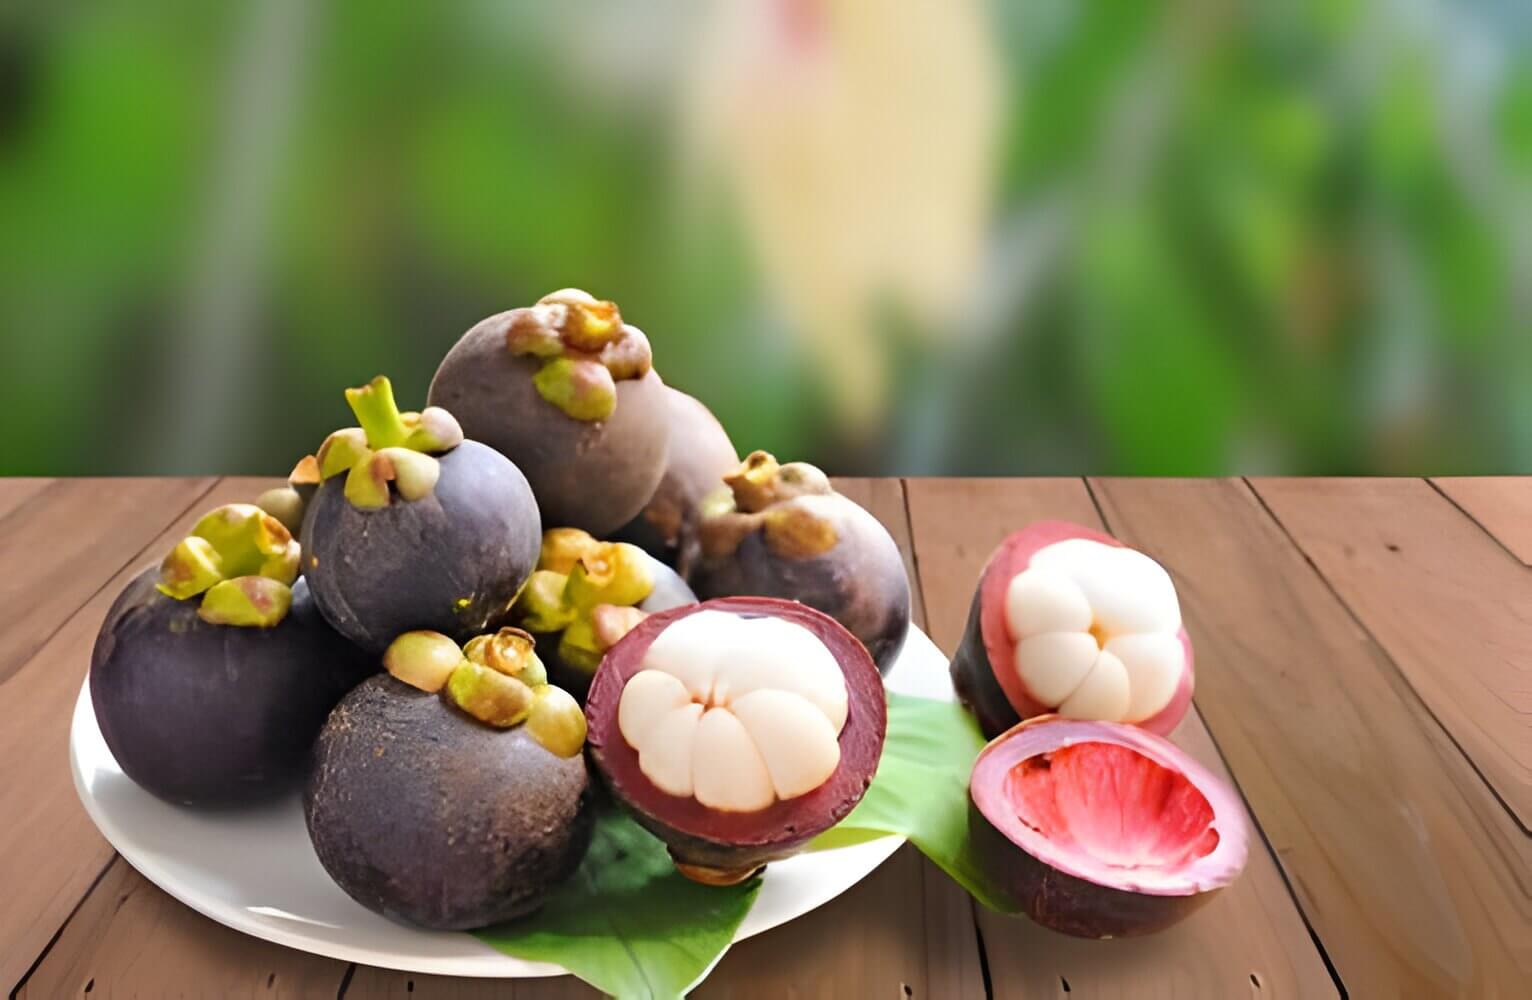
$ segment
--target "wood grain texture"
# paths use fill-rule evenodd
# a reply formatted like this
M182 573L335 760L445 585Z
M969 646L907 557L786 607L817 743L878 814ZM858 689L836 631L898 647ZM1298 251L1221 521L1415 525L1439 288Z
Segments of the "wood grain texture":
M57 480L49 478L18 478L0 478L0 520L5 517L32 497L46 489Z
M1198 662L1197 703L1290 878L1343 984L1353 996L1515 996L1532 977L1532 843L1508 816L1377 645L1370 641L1241 480L1092 481L1113 534L1158 558L1175 577Z
M1088 996L1204 996L1263 995L1314 997L1339 994L1274 863L1257 835L1243 877L1182 924L1153 937L1112 941L1085 941L1056 934L1020 918L1007 918L981 910L979 920L995 998L1079 993ZM949 653L960 636L979 574L990 553L1008 533L1034 520L1056 517L1099 528L1097 512L1083 483L1077 480L909 480L907 485L914 545L934 637ZM1171 738L1216 772L1229 776L1197 712L1191 712Z
M161 504L162 532L115 565L100 565L92 573L98 592L0 687L0 817L0 881L5 902L0 907L0 984L8 989L20 979L114 855L80 806L68 768L68 733L72 708L84 680L95 635L109 606L130 578L160 558L209 506L251 498L272 481L236 478L222 481L209 492L183 479L181 497ZM91 951L116 949L120 940L138 935L136 910L121 914L111 910L88 936L76 937L83 955L48 954L38 968L41 973L59 961L90 962ZM227 979L203 987L191 976L184 981L187 994L222 993ZM214 923L188 911L187 936L200 923L209 934L218 929ZM130 992L131 980L122 980L123 992ZM139 992L156 995L148 986ZM109 526L121 531L122 521Z
M118 857L64 930L50 952L18 992L18 998L45 1000L63 996L219 997L335 997L347 966L253 938L207 919L151 884Z
M1432 479L1433 484L1451 499L1525 565L1532 566L1532 477L1449 477Z
M1422 479L1261 480L1251 484L1281 524L1376 640L1526 830L1532 827L1532 599L1532 573Z
M983 987L975 927L966 895L908 846L856 887L809 915L734 946L694 995L703 998L772 998L793 994L810 996L983 997ZM595 993L571 978L492 985L453 977L425 977L359 967L346 993L397 995L412 981L417 995L547 997L591 996ZM899 480L837 479L836 488L877 516L900 545L913 580L913 564L903 492ZM915 619L924 615L916 587Z
M165 526L204 495L212 483L208 480L115 481L108 490L100 482L58 482L37 490L0 521L0 605L11 608L0 636L0 818L0 944L0 988L13 988L106 865L111 853L78 804L68 766L68 732L72 707L86 673L94 633L116 592ZM44 551L57 555L68 576L39 559ZM112 516L91 514L91 503Z
M121 565L131 558L192 499L212 486L212 480L146 479L92 480L54 480L26 496L0 520L0 563L7 571L0 579L0 601L5 626L0 631L0 683L13 674Z

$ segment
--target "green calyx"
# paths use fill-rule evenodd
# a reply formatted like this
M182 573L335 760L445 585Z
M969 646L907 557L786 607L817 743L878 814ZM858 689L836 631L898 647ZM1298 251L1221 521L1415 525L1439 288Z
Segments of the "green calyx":
M615 303L598 299L579 289L563 289L545 296L533 306L512 311L506 333L507 348L513 355L538 357L544 362L532 379L537 390L544 399L574 419L591 423L609 418L616 408L616 382L644 377L652 368L652 352L645 334L624 322Z
M821 498L835 494L826 474L811 464L798 462L782 465L768 452L757 451L748 456L737 469L723 477L725 488L708 495L700 505L699 535L704 555L711 558L731 556L746 537L759 531L773 553L788 558L810 558L827 552L839 542L836 524Z
M538 566L512 607L512 614L522 627L533 633L560 634L558 653L565 666L592 674L607 650L646 615L635 606L647 598L654 588L654 577L644 552L631 544L601 542L579 529L556 528L545 531Z
M505 627L494 634L476 636L460 649L449 638L436 633L408 633L398 638L385 655L385 665L398 676L389 659L425 665L431 682L446 701L484 724L504 729L525 725L527 733L548 751L563 757L574 757L582 751L586 734L585 716L573 697L561 689L548 683L546 670L537 655L534 638L523 630Z
M168 597L181 601L203 594L199 615L209 623L261 627L274 626L284 618L291 604L291 586L298 576L300 548L287 528L275 517L253 504L227 504L208 512L162 561L157 589Z
M321 481L345 473L344 495L357 509L374 510L388 506L395 495L408 502L431 496L440 473L439 462L431 456L449 451L464 440L461 427L453 416L441 407L429 407L419 412L399 412L389 379L380 375L364 386L346 390L346 397L361 426L334 431L321 446L316 456L317 476Z
M267 490L258 497L256 505L274 517L286 527L294 538L298 538L307 504L320 483L319 466L315 456L309 455L300 460L290 474L286 485Z

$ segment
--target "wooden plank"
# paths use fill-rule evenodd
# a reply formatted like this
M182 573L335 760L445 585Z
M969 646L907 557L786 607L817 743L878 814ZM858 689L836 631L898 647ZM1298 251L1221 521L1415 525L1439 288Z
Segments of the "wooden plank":
M167 519L177 515L176 523L127 558L119 572L102 585L115 566L101 566L92 572L97 593L0 685L0 814L9 820L0 824L0 882L5 894L0 916L0 986L12 987L25 973L113 856L78 802L68 767L68 734L72 708L85 677L95 635L108 607L131 577L158 560L208 507L250 498L271 482L267 480L225 480L209 493L199 496L193 484L183 480L181 497L161 504ZM113 917L90 935L76 938L84 949L114 949L119 936L135 934L130 917ZM58 961L90 961L89 956L56 955L54 949L39 967L39 972ZM218 993L218 984L203 990L187 979L187 993ZM199 917L195 918L211 931L215 925ZM141 992L154 996L158 990L146 986ZM134 992L125 982L122 992Z
M198 500L212 483L208 480L124 481L105 491L101 483L57 482L36 491L0 522L0 587L24 612L8 619L0 639L0 817L0 880L8 899L0 912L0 987L14 987L102 870L111 854L78 805L68 767L67 744L71 709L86 672L93 635L117 588L104 586L114 574L135 563L144 547L169 521ZM37 559L40 551L52 552L71 573L66 580ZM114 494L96 500L104 514L92 517L83 506L90 490ZM51 594L27 594L27 585L53 589Z
M27 477L0 478L0 519L4 518L31 498L51 485L55 480L49 478Z
M1091 996L1153 993L1176 997L1249 995L1253 990L1313 998L1338 993L1271 856L1256 837L1243 878L1182 924L1153 937L1090 942L1055 934L1023 919L1002 917L980 909L980 925L995 998L1082 992ZM1092 527L1101 524L1084 484L1077 480L909 480L908 495L914 544L934 636L949 653L961 634L977 578L990 553L1006 534L1034 520L1057 517ZM1190 713L1172 737L1206 765L1228 776L1197 712Z
M213 483L206 479L129 479L107 480L66 479L52 481L11 510L0 522L0 606L4 624L0 631L0 682L16 671L72 613L85 603L106 578L126 562L177 513Z
M1256 480L1251 484L1285 529L1377 641L1525 829L1532 828L1532 655L1532 573L1431 487L1419 479L1355 479L1287 480Z
M1198 660L1197 703L1285 868L1338 975L1352 996L1518 995L1532 979L1532 893L1524 877L1532 868L1532 841L1522 834L1377 646L1365 636L1242 481L1111 481L1092 483L1113 533L1157 557L1175 576Z
M852 890L803 918L735 946L696 993L698 997L773 998L797 991L826 996L900 996L983 997L983 984L975 929L967 896L913 849L906 848ZM564 997L589 995L589 991L571 978L492 986L466 979L415 976L383 970L359 968L347 993L401 995L401 984L414 983L415 991L444 996ZM913 582L914 571L903 492L898 479L838 479L835 487L878 517L902 547ZM917 622L924 617L917 586L915 612Z
M18 991L17 998L50 998L66 996L147 996L335 997L346 969L346 965L249 937L207 919L151 884L118 857L64 930L42 964Z
M567 976L528 980L490 979L421 975L358 965L341 996L355 998L387 998L391 1000L591 1000L601 995L574 977Z
M1524 564L1532 567L1532 477L1446 477L1433 479L1432 483L1502 544Z

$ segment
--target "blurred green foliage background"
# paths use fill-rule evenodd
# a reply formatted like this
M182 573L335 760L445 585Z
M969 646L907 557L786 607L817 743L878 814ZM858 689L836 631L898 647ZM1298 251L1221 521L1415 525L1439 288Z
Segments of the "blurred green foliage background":
M608 3L166 2L0 5L0 395L12 423L0 440L0 474L281 472L348 416L339 390L386 371L406 405L419 406L438 358L478 318L572 284L613 300L651 337L662 376L710 404L743 449L764 447L845 473L1532 472L1532 11L1524 0L1235 0L892 3L873 0L623 0Z

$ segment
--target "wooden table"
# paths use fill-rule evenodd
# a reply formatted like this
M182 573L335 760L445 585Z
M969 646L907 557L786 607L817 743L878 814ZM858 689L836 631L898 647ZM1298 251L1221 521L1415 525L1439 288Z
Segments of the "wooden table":
M698 995L710 997L942 998L1048 996L1532 996L1532 480L907 480L842 480L841 488L880 517L907 553L919 621L945 651L956 644L979 568L1003 534L1036 518L1062 518L1105 528L1164 562L1175 576L1199 660L1196 706L1174 738L1238 784L1259 831L1244 878L1181 926L1153 938L1091 943L1054 935L1027 922L974 911L965 897L909 847L856 888L805 918L733 948ZM0 480L0 987L31 998L72 994L584 997L588 991L570 978L515 983L443 979L351 966L241 936L176 903L115 856L80 808L67 770L67 725L97 628L110 601L133 572L159 557L206 507L254 496L269 483L253 479Z

